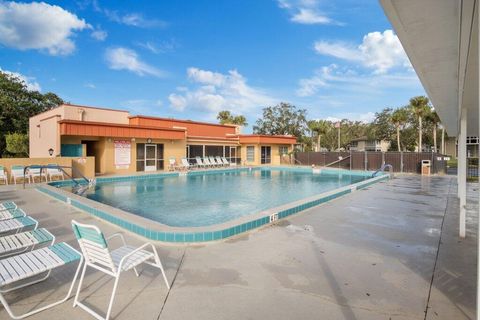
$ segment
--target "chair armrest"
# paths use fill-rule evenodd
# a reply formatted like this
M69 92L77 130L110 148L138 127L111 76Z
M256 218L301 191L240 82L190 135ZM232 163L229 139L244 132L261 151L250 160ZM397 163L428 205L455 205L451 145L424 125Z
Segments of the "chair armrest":
M149 246L152 248L154 255L156 255L156 250L152 243L147 242L131 252L125 255L120 261L119 265L118 270L122 270L122 267L124 263L129 257L142 250Z
M106 238L106 240L109 240L115 237L120 237L122 241L123 245L127 245L124 237L123 234L119 233L115 233Z

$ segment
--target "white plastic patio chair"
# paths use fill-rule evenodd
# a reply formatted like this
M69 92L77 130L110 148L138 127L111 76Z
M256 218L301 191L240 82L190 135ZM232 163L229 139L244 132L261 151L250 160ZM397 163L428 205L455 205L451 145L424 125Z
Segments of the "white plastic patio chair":
M15 234L0 237L0 259L12 255L16 255L24 252L30 249L34 249L34 247L49 243L53 246L55 239L54 235L49 232L43 228L38 229Z
M213 165L217 167L223 166L223 164L219 163L215 160L215 157L211 156L209 158L211 163L215 164Z
M59 169L57 164L48 164L48 166L53 166L51 167L47 167L46 170L46 177L51 181L53 181L53 178L56 177L60 178L63 180L65 179L63 171Z
M0 202L0 211L6 210L15 209L17 208L17 204L15 202L11 201L3 201L5 202Z
M7 184L8 186L8 175L6 171L4 166L0 166L0 181L3 180L6 186Z
M31 182L30 176L29 175L24 173L24 171L25 167L20 165L13 165L11 168L11 180L16 184L18 179L25 179L27 183L28 182Z
M169 165L168 167L169 171L174 171L180 169L180 167L177 163L175 158L171 157L173 158L169 158Z
M29 167L27 173L31 180L31 182L35 183L35 178L39 177L39 182L41 182L43 177L47 182L47 178L46 174L42 174L42 170L40 166L38 165L32 165L32 167Z
M79 244L85 260L73 306L79 306L86 311L98 319L109 319L112 309L114 299L121 273L133 269L136 275L139 276L136 266L145 263L160 269L168 290L170 287L156 249L151 243L146 243L137 248L127 245L122 234L116 233L106 239L99 228L93 225L82 224L72 220L72 227ZM106 315L103 317L79 301L79 296L85 273L87 267L91 267L97 270L105 273L115 278L114 284ZM119 237L124 245L114 250L110 251L106 241L114 237ZM146 250L148 247L151 251Z
M79 252L65 243L57 243L57 244L47 247L34 250L0 260L0 301L12 319L22 319L60 304L66 301L70 296L81 266L83 262L83 257ZM76 262L79 261L76 271L69 289L65 297L55 302L20 315L15 315L11 309L3 294L18 289L46 280L53 269ZM35 278L26 283L25 280ZM38 276L46 274L39 279ZM20 283L17 285L13 284Z

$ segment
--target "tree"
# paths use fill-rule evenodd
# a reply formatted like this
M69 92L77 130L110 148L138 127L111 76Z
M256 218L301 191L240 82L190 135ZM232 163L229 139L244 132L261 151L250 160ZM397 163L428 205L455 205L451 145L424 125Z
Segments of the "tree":
M28 157L29 147L29 139L27 134L19 133L11 133L13 134L8 134L5 136L6 142L6 149L9 153L13 154L17 157Z
M43 94L37 91L28 90L26 83L16 76L6 73L0 71L0 155L4 155L6 151L7 153L5 135L12 133L28 134L28 128L29 118L37 114L53 108L63 103L63 100L53 93L49 93Z
M293 105L283 102L277 105L264 108L262 118L258 119L255 126L253 128L254 133L258 134L281 135L292 135L302 140L307 130L306 109L298 109Z
M428 114L428 118L429 122L431 122L433 126L432 133L433 131L433 135L434 152L438 152L437 147L437 134L438 124L441 122L439 117L437 113L434 110Z
M408 112L407 108L399 108L392 112L391 119L392 122L395 126L396 130L397 146L397 150L400 151L402 150L401 146L400 129L404 127L408 120Z
M414 115L417 117L418 121L418 152L422 152L422 120L429 112L430 111L429 100L427 97L423 96L417 96L410 99L410 107Z
M217 116L217 120L219 120L220 124L232 124L242 126L247 126L248 124L245 117L243 115L233 116L230 111L226 110L222 111L220 111Z
M329 121L319 119L321 120L314 120L308 121L308 126L311 131L316 133L317 140L316 143L316 151L321 151L322 147L321 146L321 138L325 136L333 127L332 123Z

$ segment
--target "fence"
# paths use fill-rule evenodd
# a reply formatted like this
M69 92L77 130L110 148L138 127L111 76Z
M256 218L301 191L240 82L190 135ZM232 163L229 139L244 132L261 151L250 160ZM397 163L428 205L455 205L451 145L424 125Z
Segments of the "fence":
M364 152L352 151L350 152L299 152L295 154L294 162L301 165L330 166L330 167L354 170L368 170L370 171L379 169L384 163L392 165L394 172L401 172L420 173L422 160L431 160L431 174L446 173L447 165L446 157L443 154L422 152L423 153L409 152Z

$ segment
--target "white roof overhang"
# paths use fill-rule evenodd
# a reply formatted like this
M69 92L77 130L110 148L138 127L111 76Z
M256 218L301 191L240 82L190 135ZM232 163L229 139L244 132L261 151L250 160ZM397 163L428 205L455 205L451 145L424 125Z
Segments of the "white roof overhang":
M467 135L478 136L479 125L478 98L478 16L478 0L379 0L386 14L393 26L419 78L449 135L458 136L460 114L462 107L467 111Z

